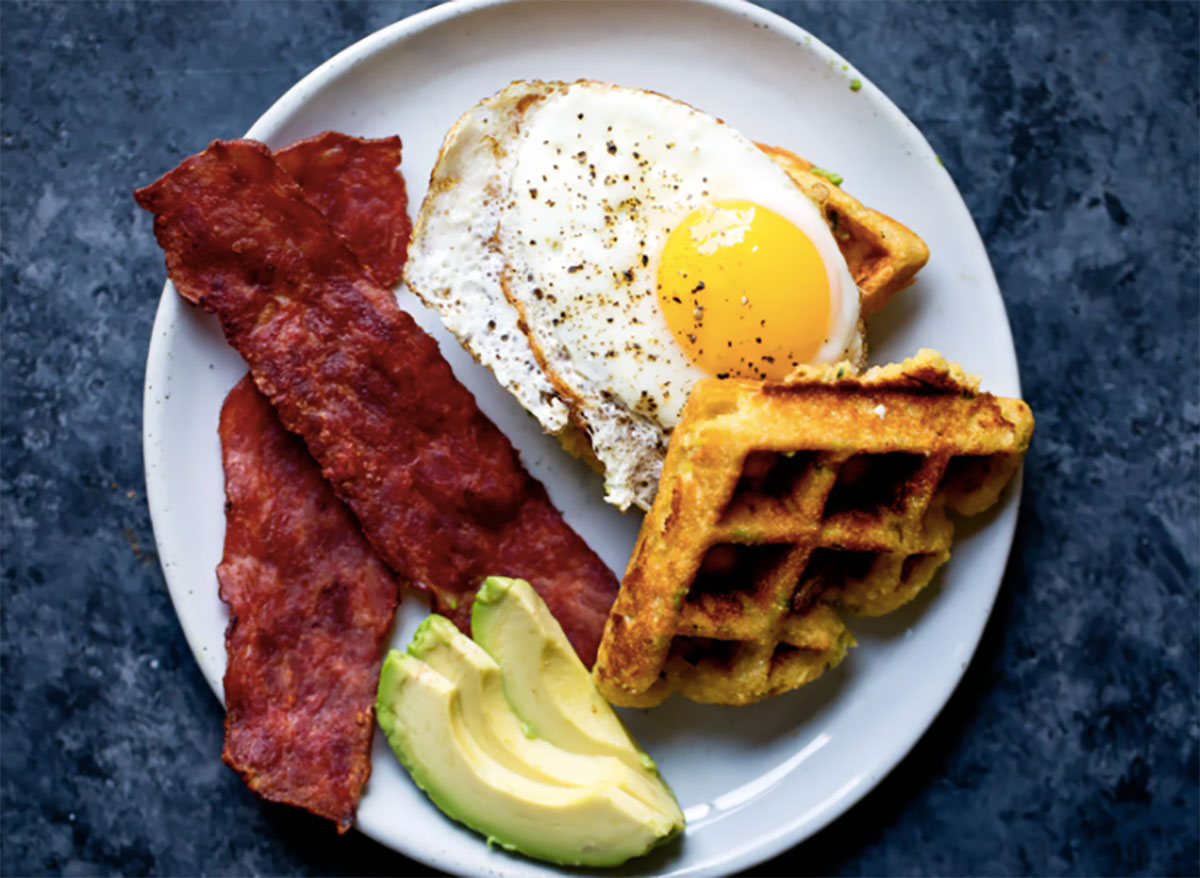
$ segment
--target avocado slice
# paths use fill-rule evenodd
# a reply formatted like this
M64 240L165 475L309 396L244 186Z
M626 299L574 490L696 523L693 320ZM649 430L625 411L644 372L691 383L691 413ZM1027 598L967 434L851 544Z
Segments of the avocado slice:
M611 866L644 853L678 831L681 825L613 784L569 786L541 782L517 772L496 760L476 738L464 717L464 694L456 684L420 659L393 649L383 663L376 706L379 723L395 753L417 783L443 812L487 836L490 843L564 865Z
M488 653L458 630L448 618L434 614L427 617L415 633L407 651L410 655L423 661L452 682L459 690L463 724L489 756L511 770L542 782L568 786L598 786L612 784L682 825L682 816L673 795L659 777L639 764L635 769L613 756L580 754L562 749L536 735L531 727L514 713L504 695L501 669Z
M476 596L471 621L473 639L500 665L505 694L516 713L541 737L566 750L587 755L612 755L636 770L653 772L657 777L657 769L650 757L638 748L610 705L597 691L589 673L570 644L559 624L527 581L494 576L487 578Z

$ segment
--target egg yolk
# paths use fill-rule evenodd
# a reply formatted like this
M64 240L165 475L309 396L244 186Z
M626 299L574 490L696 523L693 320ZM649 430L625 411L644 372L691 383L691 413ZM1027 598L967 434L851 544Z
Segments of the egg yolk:
M746 200L723 200L698 208L671 231L662 252L657 278L659 301L669 326L686 353L700 368L719 376L782 379L798 364L812 362L827 337L831 314L831 288L825 266L813 242L797 226L776 213Z

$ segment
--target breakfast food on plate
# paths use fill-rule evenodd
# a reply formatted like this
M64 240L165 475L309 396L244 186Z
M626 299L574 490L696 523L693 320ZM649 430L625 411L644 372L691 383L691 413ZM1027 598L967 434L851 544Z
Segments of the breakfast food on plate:
M368 544L349 510L337 499L299 438L284 430L269 403L246 376L234 387L222 407L219 427L226 481L226 522L224 555L217 569L221 599L229 605L230 619L226 634L227 664L224 680L226 710L224 760L241 775L249 787L264 798L296 805L334 821L342 833L351 827L361 790L369 775L375 692L382 648L390 631L399 585Z
M328 131L299 141L272 153L275 161L300 187L306 200L324 215L337 234L341 236L370 275L381 286L392 287L399 281L407 254L411 225L408 215L405 181L398 169L401 158L401 140L395 136L377 139L356 138L339 132Z
M705 380L697 384L671 441L658 497L646 518L607 623L594 674L601 692L614 704L652 706L674 691L696 700L730 704L747 703L803 685L840 660L850 639L832 607L868 615L884 613L913 598L947 559L954 528L945 510L974 515L993 504L1020 464L1032 434L1033 418L1025 402L978 392L978 382L931 350L857 376L844 365L802 367L783 382Z
M709 375L781 379L798 364L864 359L860 294L843 250L863 278L874 278L882 299L907 283L928 254L914 234L836 193L796 184L791 177L807 173L795 156L778 161L718 119L663 95L597 82L516 82L466 112L447 135L415 226L404 281L546 429L604 470L608 502L650 508L666 448L692 384ZM897 236L893 249L882 246L890 231ZM851 209L833 231L842 204Z
M393 294L371 278L327 221L261 144L251 141L217 141L135 195L139 203L155 215L155 233L166 254L169 275L182 297L217 314L229 342L247 360L256 385L270 399L285 427L301 436L339 497L349 505L379 556L404 580L431 594L435 608L465 628L474 593L483 575L496 571L526 577L547 603L584 662L590 665L617 585L612 574L554 509L543 487L522 467L514 449L453 375L433 340L397 307Z
M524 581L492 576L480 591L480 598L472 612L472 637L505 669L504 688L506 697L528 725L531 732L575 753L614 756L636 769L654 770L645 753L632 747L627 731L589 681L586 686L579 675L579 663L560 634L558 623Z
M781 147L757 145L712 116L659 94L582 80L576 83L516 82L466 112L447 135L415 228L409 227L398 137L373 142L328 132L273 153L255 141L217 141L135 195L153 216L173 284L184 299L214 313L251 372L227 397L220 424L228 503L220 597L230 605L225 759L263 797L295 804L349 827L370 768L372 705L395 754L438 808L504 848L565 865L614 866L679 836L685 820L672 792L608 705L653 706L675 691L698 701L742 705L804 685L841 661L854 641L840 611L875 616L911 600L949 557L954 513L975 514L993 503L1019 466L1034 425L1025 403L978 392L978 382L932 351L865 373L864 319L910 283L929 256L923 241L901 224L858 203L833 176ZM649 510L621 585L562 517L391 290L400 277L551 434L605 472L608 502ZM378 670L401 582L428 592L434 608L405 653L393 650Z
M419 627L406 654L393 649L387 657L379 680L377 714L394 752L418 784L447 815L486 835L490 843L565 865L612 866L639 855L679 834L685 824L682 812L648 756L638 748L606 702L597 694L591 678L540 598L525 581L494 577L485 581L474 604L472 623L475 641L463 635L447 620L434 614Z
M339 501L300 439L285 430L272 407L246 376L228 393L219 423L227 498L224 556L217 569L221 598L229 606L224 684L226 709L224 759L262 797L299 806L334 821L342 833L352 825L359 796L369 775L375 689L383 643L390 628L398 595L398 583L367 542L351 512ZM379 283L389 287L398 281L406 252L409 229L398 137L367 141L332 131L278 150L273 155L337 229Z
M861 293L861 310L864 318L880 310L898 292L912 283L917 273L928 262L929 250L923 240L904 225L880 212L864 206L830 177L829 173L816 168L812 163L783 148L759 143L759 147L780 165L799 188L819 207L837 242L840 250Z

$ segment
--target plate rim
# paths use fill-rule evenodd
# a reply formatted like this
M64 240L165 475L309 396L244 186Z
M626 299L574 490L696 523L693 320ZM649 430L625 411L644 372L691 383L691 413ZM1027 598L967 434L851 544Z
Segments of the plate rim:
M728 874L765 862L813 837L868 795L900 764L945 709L976 654L1010 563L1023 486L1023 466L1002 495L1001 514L987 526L998 531L1005 549L994 580L980 596L979 613L970 624L970 646L956 668L947 673L932 700L939 705L882 750L869 777L860 773L817 807L821 813L814 818L810 809L751 843L736 848L725 858L683 866L669 874ZM163 328L182 307L169 278L164 284L155 315L144 373L142 441L147 501L162 573L176 616L195 661L218 700L224 703L221 681L207 673L196 628L180 610L182 600L171 580L169 553L164 553L165 477L154 450L162 431L163 406L154 405L155 382L168 370L169 352ZM255 120L244 137L269 140L272 129L277 129L305 103L309 96L348 70L398 42L408 40L451 19L495 7L525 5L532 0L451 0L398 20L348 45L304 75ZM752 21L833 62L847 65L861 81L860 93L888 113L913 146L935 160L937 156L918 127L869 78L809 31L772 11L742 0L685 0L692 5L708 7ZM969 230L988 270L981 283L1000 305L1001 322L995 327L1012 355L1012 374L1005 377L1020 396L1019 364L1004 301L985 244L958 188L943 166L949 189L971 221ZM354 824L356 828L370 839L418 862L451 872L468 866L466 858L439 856L435 850L406 850ZM604 5L616 0L575 0L588 5Z

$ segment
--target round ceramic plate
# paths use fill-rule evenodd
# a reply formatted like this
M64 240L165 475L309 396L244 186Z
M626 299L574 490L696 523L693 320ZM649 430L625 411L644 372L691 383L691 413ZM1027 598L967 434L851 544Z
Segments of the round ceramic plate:
M547 4L540 2L466 3L438 7L377 32L323 64L282 97L248 133L276 147L329 128L367 137L400 134L412 210L420 204L442 135L464 109L515 79L600 79L662 92L717 115L753 139L784 146L844 175L846 188L866 203L902 220L925 238L933 256L915 284L872 321L868 335L873 363L894 361L929 346L982 375L984 390L1019 395L1017 367L1005 311L981 240L957 190L920 133L887 98L840 56L791 23L748 4L710 0L683 6L673 2ZM676 697L655 710L622 712L635 735L658 762L689 818L683 840L625 867L628 873L729 874L770 857L813 834L864 795L904 756L947 700L973 653L999 587L1014 529L1019 487L1012 487L992 512L961 524L952 559L920 599L884 619L850 621L860 644L838 668L801 690L745 708L696 705ZM224 341L215 319L183 304L168 284L159 306L146 368L144 445L149 502L164 572L188 642L214 691L221 695L226 615L213 571L223 552L223 481L216 427L221 401L246 367ZM512 441L568 520L619 575L629 556L640 520L603 504L600 479L561 450L409 294L400 294L401 305L438 339L455 372ZM412 783L377 733L372 774L357 816L364 833L434 867L473 875L557 871L496 849L438 812ZM403 648L426 609L417 597L407 597L391 645Z

